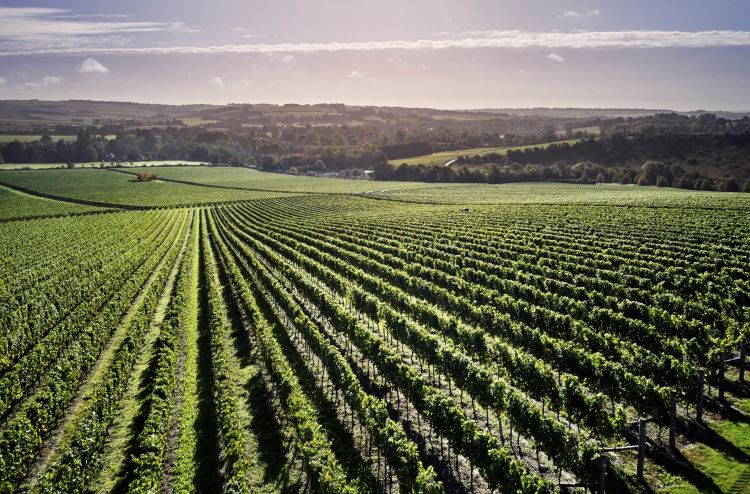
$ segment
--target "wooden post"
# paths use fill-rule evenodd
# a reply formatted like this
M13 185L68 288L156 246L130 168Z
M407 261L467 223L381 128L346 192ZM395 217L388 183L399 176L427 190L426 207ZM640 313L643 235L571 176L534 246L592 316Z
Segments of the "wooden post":
M644 477L643 475L645 454L646 436L646 425L647 423L645 419L639 417L639 425L638 448L637 469L636 473L638 481L643 481Z
M677 403L677 397L676 393L673 389L671 393L670 422L669 443L671 449L676 449L676 425Z
M719 400L723 401L725 397L724 394L724 387L725 387L724 383L725 367L726 353L722 350L720 354L719 372L718 381L718 386Z
M601 452L599 460L600 475L598 489L598 494L605 494L606 474L607 464L608 460L605 454Z
M697 406L696 413L696 418L697 422L702 423L703 405L704 378L705 378L703 370L699 371L698 380Z
M739 382L744 382L745 367L746 351L746 345L744 341L740 345L740 349L739 372Z

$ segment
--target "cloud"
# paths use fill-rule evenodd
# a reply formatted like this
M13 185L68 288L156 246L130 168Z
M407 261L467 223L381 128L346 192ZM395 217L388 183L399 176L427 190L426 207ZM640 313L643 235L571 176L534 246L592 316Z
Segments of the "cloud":
M62 84L64 82L64 78L57 76L45 76L35 81L21 83L16 85L15 88L24 91L39 91L43 87L45 87Z
M563 57L558 54L554 53L550 53L548 56L547 54L547 58L560 63L564 62L565 60Z
M370 77L363 73L357 70L352 70L347 76L348 80L349 79L360 81L364 81L375 84L378 83L378 78Z
M27 51L42 50L79 49L89 47L109 46L123 43L123 33L135 33L163 31L186 31L183 23L143 22L108 20L122 18L121 14L105 15L73 15L68 9L31 7L0 7L0 49L4 51L9 50L23 50Z
M249 53L266 54L270 59L292 64L297 59L291 54L324 52L397 50L511 48L587 49L596 48L694 48L710 47L750 46L750 31L604 31L536 32L491 30L493 31L473 31L448 34L442 39L372 41L351 42L252 44L205 46L101 47L97 46L60 47L32 50L3 50L0 45L0 55L31 55L61 53L154 54L206 54Z
M229 30L238 33L245 33L240 36L246 39L254 39L263 38L267 36L264 34L260 34L248 29L241 27L233 27Z
M421 64L416 64L396 56L392 56L385 59L387 63L393 64L399 67L407 69L413 69L415 68L423 71L427 70L427 65L420 63Z
M107 74L109 71L108 67L107 67L97 60L93 58L86 58L77 68L78 72L85 74Z
M593 17L599 15L600 11L596 9L582 13L577 11L564 10L561 17L566 18L574 18Z
M65 80L61 77L53 76L45 76L40 79L39 82L42 86L46 86L60 84Z
M25 91L37 91L41 89L41 85L37 82L27 82L25 83L17 84L15 87L20 90Z
M231 83L231 87L234 88L246 88L252 85L253 81L249 79L243 79L245 78L238 80Z
M5 77L1 77L0 75L0 88L2 88L6 86L8 81L7 80Z
M289 53L282 53L270 51L268 52L259 52L261 53L265 53L268 58L273 61L280 62L287 64L292 64L297 62L295 57Z
M133 14L111 13L113 14L60 14L55 16L56 18L61 19L68 19L91 18L107 18L116 19L129 18L133 17ZM67 12L67 10L63 10L63 12Z
M222 78L217 76L212 78L211 78L209 82L210 86L216 88L223 88L224 86L224 82Z

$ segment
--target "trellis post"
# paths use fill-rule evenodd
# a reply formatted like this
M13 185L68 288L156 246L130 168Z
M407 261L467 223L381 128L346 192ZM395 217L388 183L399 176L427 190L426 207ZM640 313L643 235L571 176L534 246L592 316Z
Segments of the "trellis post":
M719 372L718 381L718 386L719 400L723 401L725 397L724 387L725 387L724 379L725 373L725 367L726 353L723 349L720 354Z
M644 477L643 473L644 467L645 452L646 436L646 425L647 423L645 419L641 417L639 420L638 450L637 467L636 476L639 481L643 481Z
M670 421L669 444L671 449L676 449L676 425L677 403L677 397L676 393L673 389L671 392Z
M746 344L744 341L740 343L739 378L739 382L744 382L745 367L746 351Z
M696 420L697 422L701 423L703 419L702 417L703 413L703 402L704 382L705 376L703 370L700 370L698 377L698 390L697 397Z
M599 463L600 475L598 487L598 494L605 494L606 474L607 464L608 460L605 454L603 452L600 454Z

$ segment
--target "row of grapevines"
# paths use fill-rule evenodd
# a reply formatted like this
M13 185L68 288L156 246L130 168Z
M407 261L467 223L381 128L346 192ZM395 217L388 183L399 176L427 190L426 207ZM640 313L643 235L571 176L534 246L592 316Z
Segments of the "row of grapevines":
M634 405L643 410L653 411L656 406L661 417L667 406L668 393L654 386L646 380L626 372L614 363L603 365L601 359L593 360L590 354L578 350L570 345L558 344L545 335L532 328L525 327L506 317L500 317L495 309L477 309L472 306L468 307L465 301L454 301L452 305L446 304L446 300L452 301L457 298L443 289L434 286L431 290L408 290L413 286L408 278L402 278L396 283L410 293L446 307L450 313L460 304L479 316L470 320L500 337L518 336L510 340L517 345L535 343L534 349L544 348L546 354L554 356L554 365L560 365L561 356L567 362L565 369L577 370L586 369L586 373L575 372L589 379L596 379L604 385L606 390L616 397L623 395L629 398L635 398ZM349 264L359 264L368 272L373 272L373 267L363 265L362 257L356 257L348 254L344 251L329 251L330 256L322 255L310 246L314 241L307 237L298 246L298 250L312 256L319 261L335 265L334 270L338 272L350 270ZM485 335L483 330L464 333L461 343L468 351L483 353L493 347L485 344ZM371 282L366 285L367 290L382 290L383 282L370 277ZM450 323L446 325L434 325L435 329L441 329L448 334L457 330ZM286 239L290 234L291 227L284 227L282 236ZM611 430L606 421L598 423L605 425L604 430ZM368 279L360 275L358 279ZM580 399L581 393L575 393ZM439 322L433 319L432 324Z
M247 231L239 231L228 225L237 236L252 244L253 248L263 252L264 257L294 282L296 288L308 298L338 331L346 335L366 358L374 363L382 376L404 392L417 409L421 411L439 433L447 437L456 450L471 459L484 475L492 487L502 487L509 492L517 489L523 492L548 492L551 486L528 472L521 462L511 459L507 450L499 445L493 436L465 417L463 410L441 392L432 386L411 367L403 362L400 358L381 337L373 333L358 321L356 317L334 300L333 296L324 291L279 257L267 247L249 236Z
M297 434L295 446L301 454L308 469L308 473L317 488L326 493L348 493L353 494L358 491L349 485L341 466L335 458L329 441L315 417L314 408L302 391L298 380L273 335L273 330L261 311L253 294L231 258L225 258L227 269L240 294L243 303L252 321L254 334L268 371L279 391L286 414L294 427Z
M193 277L199 276L194 270L194 258L198 256L200 232L199 227L200 219L196 213L189 237L187 251L183 257L167 309L155 346L154 356L155 366L147 400L147 412L143 426L136 439L135 453L132 462L134 466L133 481L127 488L128 493L150 493L159 491L162 487L162 470L177 382L176 370L177 364L178 343L180 336L186 329L190 312L187 307L193 302L192 295Z
M384 315L392 322L403 320L389 306L408 314L418 322L448 336L470 352L474 358L479 358L485 363L492 361L500 363L508 378L514 385L542 399L548 399L556 406L602 435L611 435L620 428L623 419L621 411L611 416L603 405L604 395L594 395L583 387L578 379L569 375L554 380L552 369L528 355L518 355L518 351L479 330L472 330L465 327L454 319L443 316L432 307L406 296L398 286L408 286L407 282L392 286L381 278L394 278L383 274L391 269L373 262L371 258L352 254L355 246L348 246L349 250L339 250L323 240L315 240L303 235L294 235L289 227L284 227L285 237L300 240L296 248L339 273L346 273L349 278L357 281L367 294L373 294L388 303L381 315L380 304L366 305L362 296L358 298L362 303L359 308L375 319ZM359 290L352 293L355 299L364 292ZM316 248L322 248L331 255L324 255Z
M43 246L26 249L39 257L55 259L48 270L36 272L39 262L29 258L22 266L4 265L0 279L8 279L12 295L1 302L0 327L0 371L6 370L46 335L48 331L66 317L74 317L71 312L84 303L108 281L118 266L118 259L143 245L145 239L141 232L155 232L154 226L164 226L163 222L167 219L164 215L150 216L146 218L136 218L133 224L123 224L122 220L108 216L105 221L81 224L81 244L74 242L61 244L54 229L48 235L56 240L49 250L60 248L63 252L50 252ZM23 281L23 270L29 270L35 275L26 283L18 283L19 278ZM65 253L66 245L75 246L74 253ZM153 221L158 218L162 223ZM46 222L40 228L47 227ZM66 231L58 235L67 235Z
M113 292L120 289L123 283L137 272L141 261L147 252L160 237L165 243L169 229L166 225L162 231L158 232L159 237L148 237L140 248L132 248L118 260L108 264L104 271L108 275L108 279L93 294L89 299L81 303L67 316L22 356L18 360L13 366L0 377L0 415L4 415L16 400L22 398L29 389L36 384L40 377L44 376L46 370L65 350L70 344L85 333L91 322L109 301Z
M173 226L167 242L153 250L150 256L142 264L137 276L127 281L87 329L89 337L77 339L65 353L65 357L47 371L43 382L34 393L2 427L0 438L0 492L11 492L15 490L16 483L22 479L44 440L78 392L81 382L97 358L118 323L155 267L165 259L174 240L177 228Z
M420 269L410 265L403 265L405 271L385 270L389 280L405 288L416 296L429 297L446 305L449 311L463 316L477 309L471 301L476 300L503 313L511 314L514 319L534 327L543 328L550 334L566 340L580 341L587 349L603 353L611 358L621 357L623 341L617 336L602 332L596 332L589 326L568 316L529 303L507 295L477 287L471 288L464 283L447 279L435 270ZM675 357L662 355L658 356L631 342L632 353L638 355L638 362L633 362L647 375L656 379L662 379L663 385L675 385L684 390L692 389L697 373L687 365L682 363ZM341 252L350 262L357 257L347 253L363 249L353 244ZM364 259L377 258L377 254L370 251ZM672 371L667 375L663 374L666 368ZM619 345L614 345L615 339Z
M127 328L122 340L114 351L113 357L94 386L87 401L85 411L79 420L72 424L73 432L66 442L60 446L53 461L48 464L39 481L37 488L40 493L81 492L90 484L97 472L99 465L98 458L110 426L118 411L118 406L124 390L131 376L131 371L144 342L144 337L152 321L158 304L164 293L170 271L176 268L186 247L187 237L184 232L189 221L188 214L183 212L178 234L165 257L165 262L152 275L152 281L148 286Z
M404 489L410 492L442 492L442 486L435 479L435 474L431 467L426 470L419 459L416 445L408 439L400 424L390 419L385 402L366 393L349 365L336 347L330 343L295 301L282 287L279 281L269 274L263 265L253 256L249 256L244 259L250 263L250 269L262 278L266 287L285 309L290 312L297 327L315 351L326 364L329 373L337 386L344 391L345 398L356 411L379 447L385 451L389 463L393 465Z
M207 329L210 341L212 374L215 392L214 397L220 434L220 440L224 469L224 488L226 492L238 493L251 491L248 480L250 466L246 453L246 441L238 415L238 404L231 381L230 368L227 352L227 340L230 329L226 314L216 262L210 241L205 209L201 213L201 251L207 300Z

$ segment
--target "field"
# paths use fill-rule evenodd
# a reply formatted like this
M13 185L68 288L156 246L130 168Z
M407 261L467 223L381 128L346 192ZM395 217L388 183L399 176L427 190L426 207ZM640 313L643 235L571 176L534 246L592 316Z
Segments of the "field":
M171 182L158 181L143 183L136 182L136 176L110 170L90 169L63 170L6 171L0 174L0 182L12 186L20 187L31 192L36 192L47 196L68 198L81 201L88 201L108 206L156 207L171 206L186 204L203 204L252 199L277 196L281 193L254 191L246 191L227 189L215 189Z
M11 219L51 216L91 212L102 212L106 210L96 206L52 200L37 196L32 195L2 186L0 186L0 221Z
M492 184L463 184L431 185L401 190L393 189L363 193L369 197L419 203L452 204L466 206L488 204L578 204L634 206L721 208L725 207L746 209L750 208L750 195L697 191L669 188L643 187L612 184L601 184L590 186L582 186L575 184L530 183Z
M581 132L590 135L601 135L601 130L599 126L590 126L588 127L580 127L571 129L572 132L576 133ZM567 133L564 129L555 133L559 136L563 136Z
M439 152L423 156L390 160L389 163L393 165L402 165L400 164L416 165L420 164L427 165L443 165L452 160L462 156L480 156L493 153L501 155L507 154L508 150L523 150L537 147L541 148L545 148L553 144L558 144L563 143L572 144L578 142L578 139L564 140L530 145L511 147L485 147Z
M0 143L4 143L3 144L15 141L28 142L39 141L41 137L41 134L31 135L7 134L0 134ZM69 141L76 141L76 135L51 135L52 141L56 142L60 140Z
M176 167L157 170L163 181L136 184L132 175L110 170L3 171L0 182L31 191L0 189L0 342L0 492L396 493L539 493L596 491L604 467L606 493L743 493L750 487L750 387L739 378L740 346L750 334L750 204L745 195L637 187L530 184L484 186L384 183L298 177L219 167ZM602 449L637 444L638 418L644 418L644 476L636 479L636 453L630 449L602 453ZM676 399L674 450L668 444L673 395ZM702 420L696 420L700 371L706 382L701 394Z
M389 190L403 190L424 188L425 184L412 182L374 182L366 180L355 180L331 178L300 176L261 172L247 168L233 167L173 167L155 170L146 170L166 180L177 180L199 184L259 190L298 192L333 193L347 193ZM135 173L140 170L131 170Z
M162 160L158 161L147 161L119 162L116 166L125 168L136 167L155 167L178 166L201 166L206 164L202 162L177 160ZM0 171L5 170L42 169L67 168L67 163L41 163L25 164L5 163L0 165ZM85 162L73 164L75 168L101 168L111 166L111 162Z

